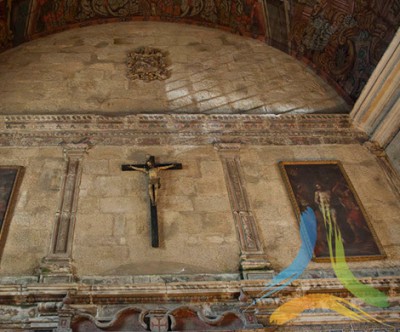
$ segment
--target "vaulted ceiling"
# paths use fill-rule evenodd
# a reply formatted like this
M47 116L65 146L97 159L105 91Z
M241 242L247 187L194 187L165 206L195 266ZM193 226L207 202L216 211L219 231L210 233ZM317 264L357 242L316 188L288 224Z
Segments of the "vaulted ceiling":
M221 29L245 36L260 39L306 63L335 88L349 104L354 103L393 37L400 24L400 0L394 0L241 0L80 0L0 0L0 50L5 50L32 39L67 29L108 22L136 20L163 21L197 24Z

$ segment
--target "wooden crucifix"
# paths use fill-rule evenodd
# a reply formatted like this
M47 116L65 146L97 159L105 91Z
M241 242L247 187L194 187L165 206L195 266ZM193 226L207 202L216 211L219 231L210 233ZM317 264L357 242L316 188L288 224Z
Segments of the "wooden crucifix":
M147 175L148 185L148 192L150 203L151 227L151 237L152 247L159 247L158 225L157 210L157 200L158 190L161 186L159 172L165 170L182 169L182 163L171 163L155 164L155 156L147 156L147 160L145 164L126 164L121 166L122 171L139 171L144 173Z

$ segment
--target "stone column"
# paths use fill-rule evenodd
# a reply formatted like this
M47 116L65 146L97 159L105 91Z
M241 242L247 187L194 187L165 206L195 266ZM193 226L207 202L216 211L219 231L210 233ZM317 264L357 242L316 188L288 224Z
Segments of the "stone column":
M239 240L241 254L240 259L240 266L244 278L249 279L256 277L264 278L266 275L270 278L272 271L265 272L269 269L270 264L267 259L259 235L257 224L249 204L247 193L244 184L239 154L240 144L216 144L215 147L219 153L223 166L227 188L232 211ZM265 270L264 274L259 270Z
M49 254L43 258L42 263L38 270L39 274L39 278L41 282L72 282L75 278L74 268L72 262L72 244L75 222L78 201L82 170L82 159L91 145L84 143L78 144L63 144L63 150L66 163L65 176L62 185L59 211L57 212L53 232L52 242Z

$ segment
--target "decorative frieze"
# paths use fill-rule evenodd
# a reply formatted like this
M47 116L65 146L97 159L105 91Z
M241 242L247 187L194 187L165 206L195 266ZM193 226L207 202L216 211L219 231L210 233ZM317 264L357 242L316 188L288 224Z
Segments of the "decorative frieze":
M116 145L123 144L152 145L167 144L188 144L195 145L231 142L250 144L267 144L284 145L307 144L347 144L363 142L367 139L366 135L351 126L347 115L247 115L243 114L229 115L180 114L138 114L123 116L84 115L18 115L0 116L0 146L24 146L57 145L65 141L79 141L90 138L91 143L98 144Z

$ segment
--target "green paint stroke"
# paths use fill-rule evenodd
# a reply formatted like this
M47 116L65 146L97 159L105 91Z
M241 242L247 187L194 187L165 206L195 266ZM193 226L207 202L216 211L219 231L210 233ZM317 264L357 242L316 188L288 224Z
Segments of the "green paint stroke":
M344 286L355 296L361 299L366 303L377 307L384 308L389 306L387 295L369 285L366 285L360 282L354 275L347 264L345 257L345 253L341 233L335 222L333 222L329 212L324 215L324 221L327 228L327 239L330 255L330 257L333 269L337 277ZM335 246L335 254L333 248L333 239Z

